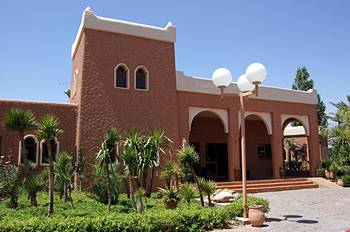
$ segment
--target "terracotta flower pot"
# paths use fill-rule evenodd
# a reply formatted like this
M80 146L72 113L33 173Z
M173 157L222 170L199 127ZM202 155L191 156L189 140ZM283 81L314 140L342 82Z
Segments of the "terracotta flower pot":
M338 185L343 187L344 185L344 183L342 179L338 179L337 182Z
M265 217L262 206L260 205L254 205L249 207L249 220L252 226L257 227L261 227L263 224L265 220Z
M175 200L166 200L168 201L164 201L165 208L169 209L173 209L176 208L177 204L177 201Z

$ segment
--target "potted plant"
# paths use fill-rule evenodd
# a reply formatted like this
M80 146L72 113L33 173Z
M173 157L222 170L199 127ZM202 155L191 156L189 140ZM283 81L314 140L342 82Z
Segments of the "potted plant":
M337 174L340 168L338 164L336 162L332 162L332 163L329 168L330 170L330 178L334 180L335 182L337 178Z
M165 208L169 209L173 209L176 208L178 201L177 193L172 186L169 188L159 188L159 189L163 196L164 200L164 204Z
M330 173L329 169L331 165L331 161L328 159L326 159L321 162L321 167L325 170L325 174L326 178L330 179L328 178L330 178Z
M248 214L249 220L252 226L257 227L261 227L263 224L265 220L265 214L264 214L262 205L251 205L253 206L249 206L249 212Z

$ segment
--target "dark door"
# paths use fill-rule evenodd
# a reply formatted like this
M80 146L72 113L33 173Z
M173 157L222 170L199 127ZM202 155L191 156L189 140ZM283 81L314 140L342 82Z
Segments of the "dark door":
M228 176L228 163L227 144L225 143L207 143L206 146L206 174L207 178L220 181L221 180L227 180Z

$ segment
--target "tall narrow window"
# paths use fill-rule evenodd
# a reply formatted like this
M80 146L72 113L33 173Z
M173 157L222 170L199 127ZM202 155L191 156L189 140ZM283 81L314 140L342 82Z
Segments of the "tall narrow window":
M129 88L129 71L125 64L119 64L115 69L115 87L118 88Z
M38 150L39 152L38 146L38 142L35 136L26 136L24 140L24 154L22 155L26 155L27 159L32 162L36 164L37 162ZM19 158L20 164L23 164L23 157L21 156L22 150L22 145L20 141L19 152Z
M148 82L148 71L143 67L138 67L135 73L135 88L138 90L147 90L149 89Z
M47 164L49 163L49 159L47 146L47 142L43 140L42 142L41 140L41 164ZM51 145L52 153L54 162L56 159L57 155L59 152L59 144L57 140L58 139L54 139L50 141Z

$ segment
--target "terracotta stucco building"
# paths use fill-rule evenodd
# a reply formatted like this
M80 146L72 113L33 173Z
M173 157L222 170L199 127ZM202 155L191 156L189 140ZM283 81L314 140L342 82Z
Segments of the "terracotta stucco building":
M170 150L175 158L174 152L184 138L195 146L200 155L200 163L199 172L203 175L218 180L234 180L239 178L240 162L239 98L232 95L220 99L220 90L215 87L209 79L188 76L180 71L176 71L175 54L176 28L170 22L163 28L122 21L97 16L89 7L83 13L81 24L72 48L72 75L71 96L68 103L47 103L27 101L0 100L0 118L2 122L5 113L13 106L32 110L38 119L44 112L56 115L60 121L60 126L65 132L57 141L57 151L71 151L76 147L85 151L90 161L94 158L93 148L99 145L100 139L108 127L115 127L122 131L132 128L162 128L174 142ZM315 90L305 92L261 86L258 97L250 97L246 102L247 159L248 179L279 178L283 164L283 144L284 130L291 120L298 120L303 126L307 138L310 169L310 175L313 176L320 160L319 139L317 120L317 94ZM0 126L0 153L6 156L12 155L17 163L19 161L19 141L16 134ZM26 143L31 153L31 158L39 165L45 163L46 151L33 133L28 133ZM228 93L239 93L236 83L232 83L224 92ZM170 158L166 157L162 162Z

